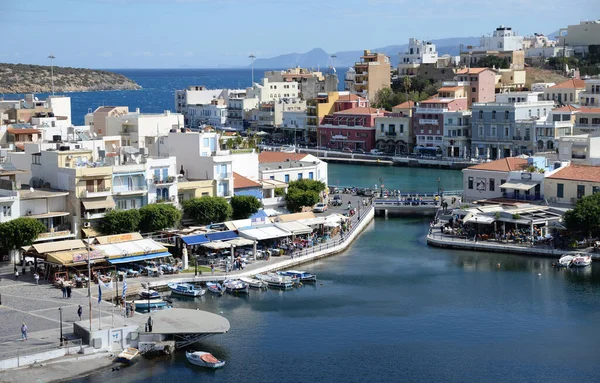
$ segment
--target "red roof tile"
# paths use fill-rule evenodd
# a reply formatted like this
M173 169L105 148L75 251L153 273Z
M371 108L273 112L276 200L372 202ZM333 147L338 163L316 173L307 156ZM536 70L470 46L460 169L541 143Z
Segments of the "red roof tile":
M568 80L563 82L550 87L550 88L555 89L559 88L562 89L584 89L585 87L585 82L584 80L576 79L570 79Z
M21 129L17 128L8 128L7 131L8 133L13 134L40 134L41 132L40 130L32 128L25 128Z
M557 111L564 112L569 112L578 111L581 109L577 107L572 105L566 105L558 108L552 109L553 112Z
M335 101L337 102L345 102L361 100L367 100L355 94L347 94L349 95L345 95L339 96L338 100Z
M259 163L269 163L284 162L288 159L295 161L300 161L307 156L307 154L297 153L290 153L271 151L264 151L259 154Z
M406 101L406 102L399 104L393 107L395 110L395 108L400 109L407 109L412 108L415 106L415 102L413 101Z
M460 70L455 74L477 74L482 72L486 70L493 70L490 68L465 68Z
M256 187L261 188L262 186L261 184L241 175L235 172L233 172L234 185L234 189L247 188L252 188Z
M361 114L378 114L378 113L383 115L384 109L379 109L368 107L357 107L353 108L333 113L335 114L333 115L346 114L358 115Z
M556 179L576 181L599 182L600 184L600 166L596 166L580 165L572 164L566 167L547 177L551 179Z
M506 172L518 170L525 170L528 166L527 159L521 158L512 157L504 158L490 162L476 165L469 167L468 169Z

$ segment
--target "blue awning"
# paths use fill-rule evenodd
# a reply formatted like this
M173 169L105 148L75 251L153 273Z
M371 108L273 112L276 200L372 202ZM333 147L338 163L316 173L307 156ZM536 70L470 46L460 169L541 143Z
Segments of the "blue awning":
M210 241L216 241L234 239L240 237L233 231L222 231L224 232L207 233L206 236Z
M260 200L264 198L263 197L262 189L237 189L235 190L234 191L234 195L239 196L252 196Z
M262 210L258 210L257 212L250 216L250 219L254 219L259 218L268 217L268 215L265 211L261 209Z
M171 256L172 255L168 252L163 252L159 253L145 254L144 255L124 257L122 258L109 259L109 263L114 264L119 264L133 262L163 257Z
M210 241L206 236L205 234L198 234L200 235L195 235L185 236L181 237L185 244L190 245L195 245L205 243Z

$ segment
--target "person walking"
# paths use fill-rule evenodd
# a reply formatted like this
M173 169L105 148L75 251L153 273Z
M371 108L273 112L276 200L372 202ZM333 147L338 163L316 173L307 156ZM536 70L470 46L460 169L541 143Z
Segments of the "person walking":
M70 299L71 297L72 289L70 285L67 285L66 289L67 297L68 298Z
M15 273L14 271L15 279L16 280L18 280L19 274L18 270L15 268Z
M211 263L210 267L211 269L211 275L214 275L214 264Z
M149 315L147 323L148 331L148 332L152 332L153 322L152 318Z
M39 275L36 271L36 273L34 273L34 279L37 286L39 283Z
M79 318L79 322L80 321L82 320L82 316L83 310L81 305L79 305L77 310L77 314Z
M67 297L67 293L66 286L63 285L61 288L63 296L63 298L66 298Z
M21 330L22 340L27 340L27 333L28 329L25 323L22 323Z

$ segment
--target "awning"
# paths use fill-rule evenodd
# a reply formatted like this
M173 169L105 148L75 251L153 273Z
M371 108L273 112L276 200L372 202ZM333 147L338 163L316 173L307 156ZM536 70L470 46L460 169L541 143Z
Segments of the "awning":
M219 232L207 233L206 236L210 241L216 241L223 240L234 239L239 237L238 234L233 231L225 231L223 232Z
M505 189L524 190L529 190L533 188L537 185L539 184L539 182L533 181L514 181L512 182L507 182L501 185L500 186L501 189Z
M253 240L264 240L285 237L292 235L292 233L285 230L277 227L273 225L265 225L261 226L257 226L250 228L244 229L240 229L240 236Z
M197 235L183 236L181 238L185 244L190 245L196 245L204 243L209 242L209 240L206 236L205 234L199 234Z
M116 205L111 195L106 197L93 198L82 200L85 210L108 209L115 208Z
M326 218L321 216L322 217L317 217L313 218L300 220L299 222L303 223L303 224L308 226L321 225L326 223L327 222Z
M482 215L476 215L478 216L471 217L464 221L466 223L489 224L492 224L496 219L493 217Z
M218 241L220 242L210 242L202 244L203 247L216 250L227 249L231 247L233 245L226 242L222 242Z
M91 228L83 228L81 229L87 238L91 238L96 237L102 234L97 230L95 228Z
M101 250L110 257L128 256L132 256L166 251L166 249L151 239L143 239L141 240L109 244L99 245L94 246L94 249Z
M302 223L296 221L292 221L290 222L284 222L276 223L275 226L279 228L290 232L294 235L308 234L312 232L313 230L312 228Z
M300 212L302 213L297 213L287 214L279 216L276 218L278 222L284 222L297 221L307 219L311 219L316 217L314 213L310 212Z
M255 241L244 238L238 238L236 239L230 240L226 242L227 244L236 246L237 247L253 245Z
M168 252L159 252L161 253L144 254L144 255L124 257L121 258L109 259L109 263L114 264L119 264L133 262L141 261L145 260L171 256L172 255Z

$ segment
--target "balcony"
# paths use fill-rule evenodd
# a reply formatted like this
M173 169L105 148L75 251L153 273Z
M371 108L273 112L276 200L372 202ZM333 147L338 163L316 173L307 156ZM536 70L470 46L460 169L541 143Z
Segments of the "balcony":
M572 153L571 156L572 159L586 159L586 154L584 153Z
M157 197L156 202L159 203L175 203L176 199L174 195L173 196L161 197Z
M428 114L441 114L448 111L448 109L446 108L436 108L430 107L432 108L424 107L417 107L415 113Z
M82 198L89 198L106 197L111 195L111 188L98 188L98 189L91 190L93 189L87 189L82 192L80 196Z
M84 214L84 218L87 220L100 219L105 217L106 213L107 212L98 212L90 213L92 212L87 212Z
M420 125L438 125L439 123L440 122L436 119L420 119L418 120Z
M228 179L232 178L232 173L230 172L226 172L228 173L215 173L214 178L214 179L219 180Z
M397 132L385 132L385 136L397 137L395 136L397 136Z
M154 177L152 181L154 185L170 185L174 183L175 183L176 177L172 176L168 176L166 179L161 177Z
M113 186L114 194L119 195L130 195L143 194L147 193L148 189L149 188L145 185L135 185L131 186Z

